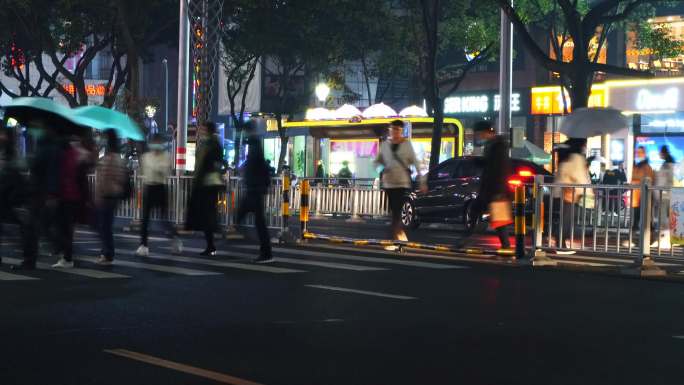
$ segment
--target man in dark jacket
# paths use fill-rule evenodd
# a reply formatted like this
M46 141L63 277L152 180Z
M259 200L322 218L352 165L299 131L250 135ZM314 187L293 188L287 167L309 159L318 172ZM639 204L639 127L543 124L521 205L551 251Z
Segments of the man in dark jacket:
M268 263L273 261L269 232L266 225L264 210L264 196L267 192L271 181L269 167L265 160L261 138L256 135L254 124L251 120L246 127L247 132L249 136L248 141L249 150L245 164L243 169L244 175L243 179L246 190L238 210L237 223L240 224L249 212L254 212L255 224L260 243L260 254L256 261L258 263Z
M481 120L474 125L474 130L476 145L484 145L483 159L485 163L480 182L480 186L477 200L473 203L475 208L471 220L471 230L476 227L477 220L481 218L482 214L488 211L493 202L507 202L510 207L510 195L508 188L507 180L511 173L511 163L507 144L504 138L496 134L490 122ZM495 214L490 212L490 226L497 232L502 248L510 248L510 244L507 220L502 221L498 218L493 218Z

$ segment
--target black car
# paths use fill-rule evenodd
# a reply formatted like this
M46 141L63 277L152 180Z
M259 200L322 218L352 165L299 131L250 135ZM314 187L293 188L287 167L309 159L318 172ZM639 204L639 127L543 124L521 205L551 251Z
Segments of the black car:
M415 228L421 223L458 223L463 224L467 227L475 222L471 220L473 203L477 196L480 184L480 178L484 168L484 158L476 156L453 158L443 162L429 172L427 178L428 191L424 194L417 190L410 193L404 205L402 212L402 223L409 228ZM544 168L528 161L512 158L513 174L508 178L512 193L516 184L532 184L536 175L550 175ZM529 190L527 196L529 207L531 194Z

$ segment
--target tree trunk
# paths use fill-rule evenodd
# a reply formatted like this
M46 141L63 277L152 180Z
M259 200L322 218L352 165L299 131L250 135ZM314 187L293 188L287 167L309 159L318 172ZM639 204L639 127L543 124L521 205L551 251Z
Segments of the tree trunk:
M140 90L141 72L140 59L137 50L133 49L128 49L127 58L129 68L129 72L127 88L127 114L145 130L146 135L147 131L144 125L143 118L143 109L141 105Z
M443 100L439 97L435 97L433 103L434 115L433 113L434 124L433 133L431 143L431 152L429 164L429 169L433 169L437 165L439 164L439 159L441 151L441 143L443 124L444 115L443 110Z
M280 147L280 152L278 162L277 171L279 175L282 171L286 156L288 142L289 138L287 135L286 130L282 125L282 114L277 112L276 116L277 122L277 126L281 142ZM292 172L295 170L291 170Z
M570 96L572 109L575 110L581 108L586 108L588 105L591 87L593 82L593 73L589 68L589 62L585 65L575 64L579 68L570 76L570 82L572 86L570 90Z

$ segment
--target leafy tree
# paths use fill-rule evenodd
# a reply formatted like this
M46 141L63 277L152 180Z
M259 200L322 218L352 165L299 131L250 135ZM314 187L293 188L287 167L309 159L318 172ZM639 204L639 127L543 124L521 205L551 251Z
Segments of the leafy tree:
M468 72L480 64L491 59L498 46L498 19L494 6L486 0L409 0L405 3L407 11L405 25L410 29L413 39L411 49L418 54L417 62L419 78L428 107L428 111L434 118L434 128L431 145L430 169L439 163L444 114L443 109L444 96L456 91Z
M619 27L631 28L644 22L649 14L654 14L654 5L667 5L668 1L646 0L604 0L600 1L580 0L517 0L513 6L509 0L496 0L501 9L508 15L514 25L517 36L537 62L548 70L558 74L561 83L568 91L572 104L575 108L587 106L591 88L596 74L601 73L629 76L648 77L650 73L607 64L599 62L600 53L610 32ZM553 49L548 54L544 44L550 40L535 38L540 30L545 31L550 39ZM566 46L572 48L572 55L564 60L563 51Z
M641 51L643 50L648 52L649 62L649 67L651 70L655 69L654 63L656 60L661 61L665 58L674 58L684 54L684 47L681 41L672 38L672 29L666 24L653 24L646 22L637 24L636 44L636 48Z

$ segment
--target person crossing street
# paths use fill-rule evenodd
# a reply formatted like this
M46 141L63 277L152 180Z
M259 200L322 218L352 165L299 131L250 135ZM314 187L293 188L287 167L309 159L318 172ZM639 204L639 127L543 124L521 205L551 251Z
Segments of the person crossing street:
M163 219L162 221L168 232L174 237L172 249L176 253L180 253L182 249L182 244L173 225L168 219L168 208L167 189L166 185L171 169L171 158L165 150L164 142L160 134L155 134L152 138L149 145L149 151L142 156L142 162L141 166L144 189L143 194L143 217L140 231L141 243L135 254L140 257L145 257L149 256L148 238L149 230L149 221L152 210L158 208Z

